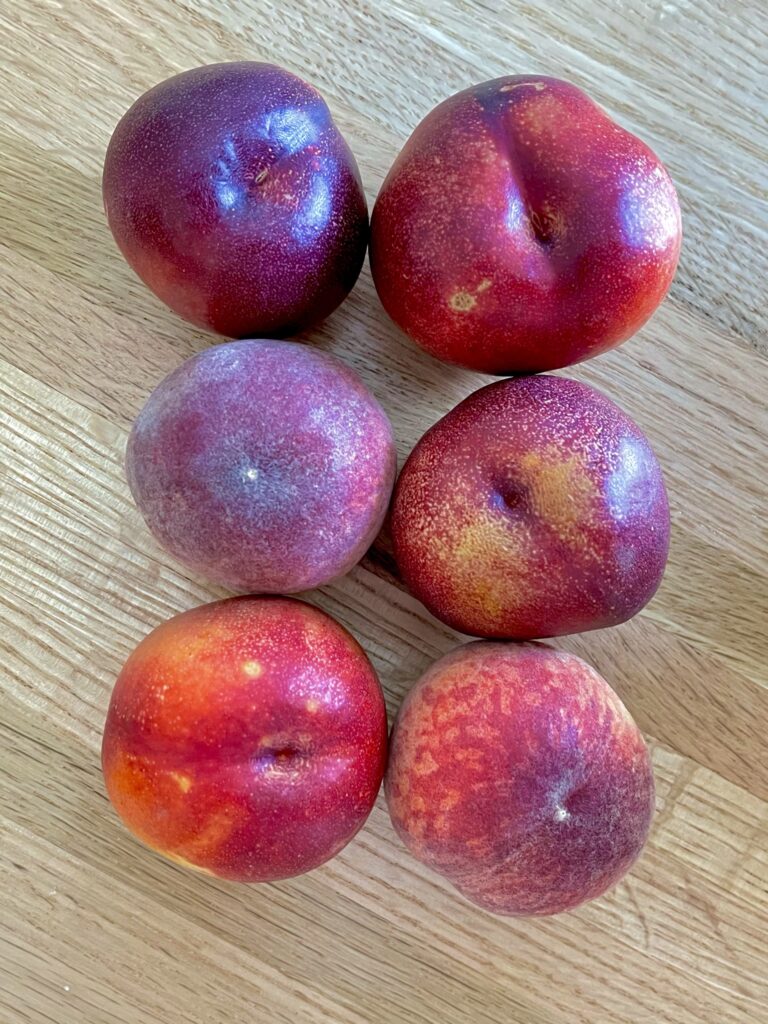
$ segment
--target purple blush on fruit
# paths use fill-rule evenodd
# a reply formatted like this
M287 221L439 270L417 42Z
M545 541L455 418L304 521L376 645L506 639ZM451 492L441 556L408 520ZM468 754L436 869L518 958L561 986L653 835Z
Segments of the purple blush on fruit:
M214 582L240 592L292 593L320 586L346 573L360 560L382 526L394 482L397 460L391 425L384 411L356 374L335 358L299 343L269 340L248 340L212 347L185 361L158 385L137 417L127 444L126 467L130 489L152 533L177 559Z

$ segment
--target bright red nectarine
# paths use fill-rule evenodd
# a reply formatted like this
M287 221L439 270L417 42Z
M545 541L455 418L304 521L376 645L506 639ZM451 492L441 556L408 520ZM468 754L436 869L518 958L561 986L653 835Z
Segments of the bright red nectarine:
M151 632L130 655L115 684L104 731L102 761L108 795L126 825L141 840L170 859L221 878L249 882L286 878L312 869L336 854L362 826L376 799L385 765L387 742L386 712L380 685L371 664L353 637L327 614L295 599L242 597L208 604L177 615Z

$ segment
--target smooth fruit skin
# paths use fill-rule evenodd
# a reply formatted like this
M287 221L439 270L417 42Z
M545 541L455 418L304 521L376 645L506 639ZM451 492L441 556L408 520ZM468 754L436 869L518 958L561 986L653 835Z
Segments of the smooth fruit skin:
M293 74L267 63L238 62L203 66L175 76L142 95L119 122L108 145L103 176L103 196L109 226L127 262L164 303L190 322L230 337L289 335L323 319L341 303L356 281L364 259L368 236L367 206L355 160L319 92Z
M675 188L663 165L643 142L614 123L585 93L567 82L539 76L510 76L477 85L442 102L416 128L391 169L375 203L371 227L370 259L374 281L383 305L394 321L433 356L468 368L498 374L528 373L559 368L598 355L631 337L653 313L669 289L678 261L681 243L681 219Z
M536 644L516 645L480 641L455 650L432 665L403 701L392 734L385 789L393 826L415 857L449 879L469 900L494 913L512 915L545 915L568 910L603 893L620 879L639 855L648 834L654 807L654 783L650 759L642 735L616 694L596 671L576 656Z
M407 586L437 617L463 633L491 638L523 640L574 633L614 625L632 617L652 598L663 576L669 547L670 514L661 470L648 441L637 425L603 394L584 384L560 377L536 376L498 381L475 392L434 425L417 444L400 473L393 502L392 531L396 560Z
M152 533L179 561L215 582L236 591L270 593L296 592L320 586L349 571L362 557L380 529L386 513L396 473L396 455L392 427L384 411L356 374L336 358L296 342L248 340L210 347L182 364L157 386L136 419L126 449L126 471L132 494Z
M377 796L386 762L387 736L386 712L380 685L371 664L353 637L327 614L296 599L243 597L208 604L175 616L150 633L130 655L115 684L104 731L101 759L109 798L126 825L140 840L172 860L228 880L252 882L285 878L311 870L335 855L363 825Z

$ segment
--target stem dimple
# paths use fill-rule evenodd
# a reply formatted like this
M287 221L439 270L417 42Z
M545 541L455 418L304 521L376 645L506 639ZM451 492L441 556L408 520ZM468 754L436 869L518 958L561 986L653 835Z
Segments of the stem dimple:
M500 508L510 511L517 511L523 503L525 496L523 490L518 486L509 482L504 482L497 485L494 489L494 500L496 505Z
M553 240L552 230L547 218L535 210L531 210L529 217L535 235L538 241L545 245L551 244Z

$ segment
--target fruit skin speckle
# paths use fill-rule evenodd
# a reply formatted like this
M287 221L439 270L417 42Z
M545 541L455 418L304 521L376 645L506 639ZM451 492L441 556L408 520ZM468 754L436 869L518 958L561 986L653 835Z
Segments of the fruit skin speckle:
M612 401L590 386L560 377L538 376L495 382L475 392L435 424L417 444L400 473L392 508L392 533L395 557L405 583L433 614L460 632L489 638L526 640L602 628L631 619L651 598L662 580L669 546L670 515L661 470L645 434Z
M644 847L654 808L654 783L650 759L643 737L618 697L598 673L578 657L540 644L505 644L481 641L460 647L433 664L405 698L393 728L385 791L393 826L414 856L450 880L466 898L493 913L525 916L559 913L602 894L625 874Z
M469 368L495 374L529 373L560 368L595 356L629 339L653 313L671 286L681 249L681 218L675 187L660 160L642 141L616 124L583 92L567 82L540 76L514 76L485 82L454 95L433 109L414 130L386 177L376 201L371 220L370 262L375 285L386 311L399 326L434 357Z
M126 825L139 839L173 861L225 879L252 882L289 877L315 868L339 851L362 826L376 799L386 762L387 726L384 700L376 674L362 649L347 631L321 610L292 598L240 597L208 604L177 615L150 633L130 655L115 684L104 730L101 760L109 798ZM244 662L263 666L257 677L242 671Z
M270 64L244 61L203 66L174 76L141 96L121 119L108 145L103 174L103 197L109 226L127 262L164 303L192 323L230 337L291 335L323 319L337 307L352 288L362 267L368 239L367 206L356 162L319 92L289 72Z
M182 563L224 587L243 592L292 593L320 586L346 573L360 560L382 526L397 469L393 430L384 411L356 374L334 357L295 342L251 340L210 347L182 364L155 388L134 423L126 451L126 472L133 497L155 538Z

